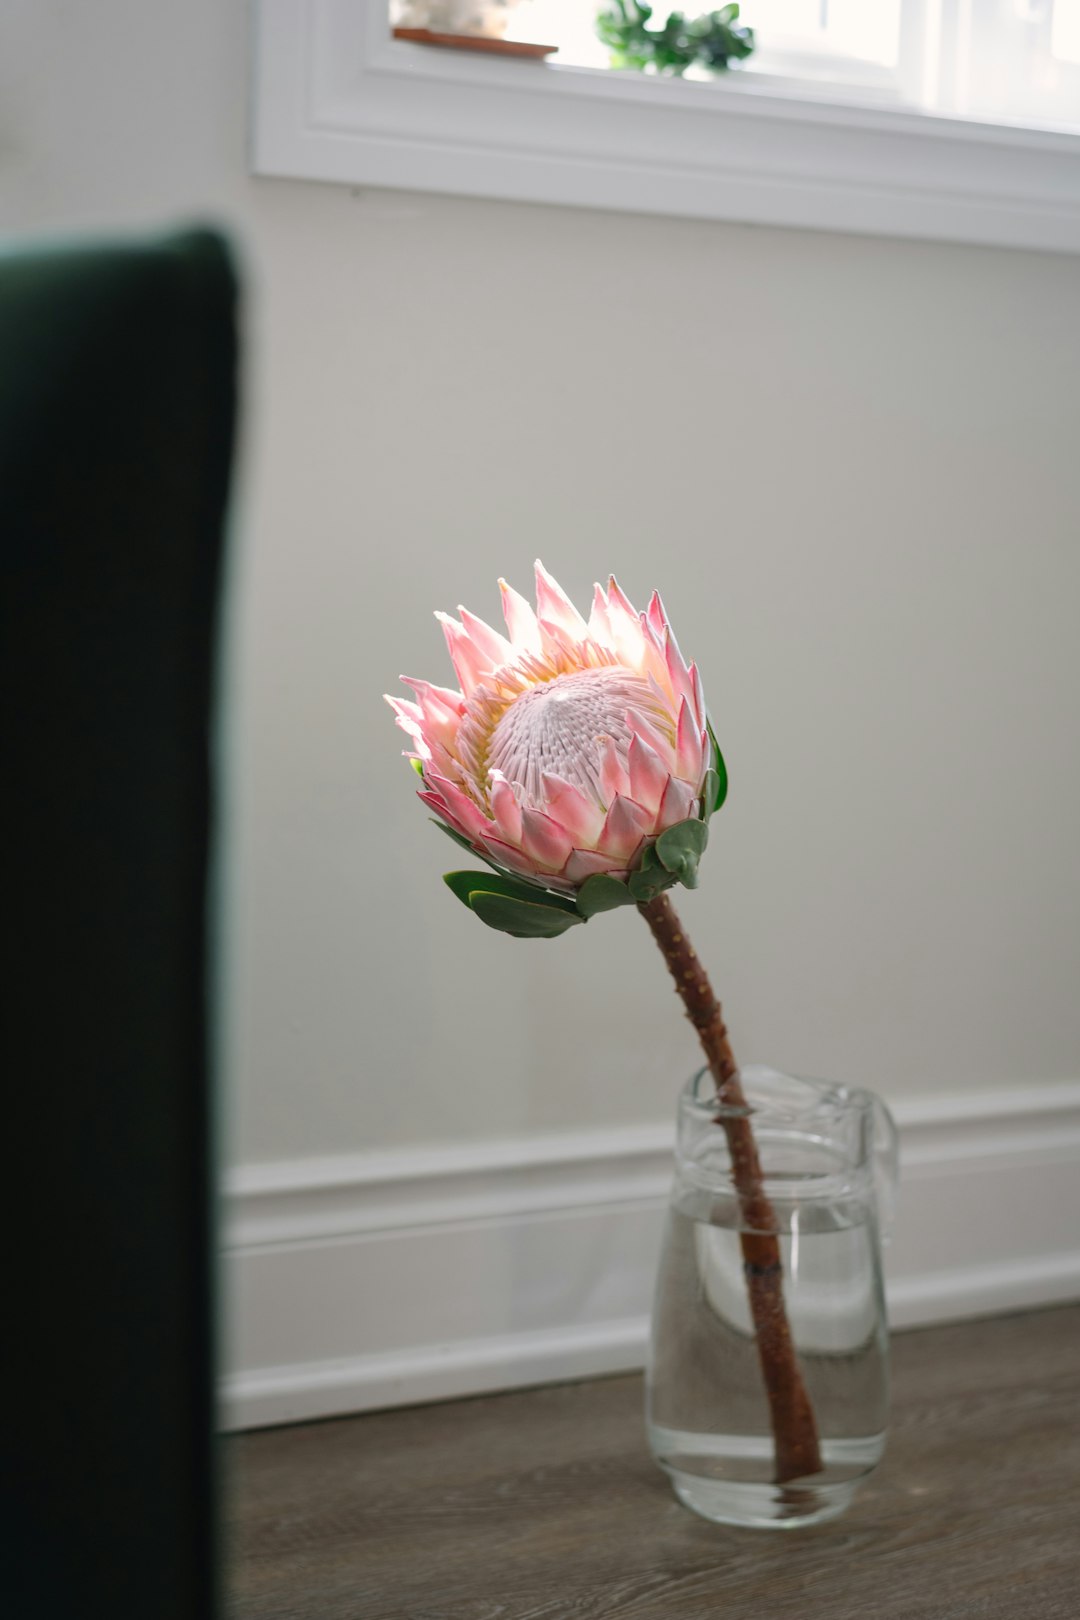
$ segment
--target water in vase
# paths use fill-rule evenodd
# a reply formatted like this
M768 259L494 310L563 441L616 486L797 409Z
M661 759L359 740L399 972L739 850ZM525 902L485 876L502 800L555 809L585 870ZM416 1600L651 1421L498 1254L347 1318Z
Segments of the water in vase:
M805 1480L775 1485L772 1433L744 1276L738 1199L683 1183L670 1207L656 1294L648 1388L648 1429L651 1448L686 1505L710 1518L744 1523L795 1524L834 1516L846 1507L857 1484L882 1457L887 1419L888 1349L874 1211L865 1199L806 1201L773 1197L783 1267L785 1304L805 1384L817 1417L824 1471Z

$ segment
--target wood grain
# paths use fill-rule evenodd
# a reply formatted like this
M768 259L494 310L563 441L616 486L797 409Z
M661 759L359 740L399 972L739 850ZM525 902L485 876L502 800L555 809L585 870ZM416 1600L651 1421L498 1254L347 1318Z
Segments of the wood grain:
M680 1507L644 1447L640 1377L620 1377L255 1433L230 1439L230 1620L717 1620L1078 1620L1080 1609L1080 1306L902 1334L894 1340L894 1417L887 1459L846 1517L836 1523L785 1535L714 1528Z

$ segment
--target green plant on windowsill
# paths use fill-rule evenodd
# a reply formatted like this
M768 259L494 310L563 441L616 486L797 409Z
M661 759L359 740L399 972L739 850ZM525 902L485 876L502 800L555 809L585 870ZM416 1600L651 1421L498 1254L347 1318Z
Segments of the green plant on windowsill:
M693 65L712 73L725 72L731 63L747 59L756 47L752 28L737 25L741 7L734 3L688 20L682 12L673 11L659 28L648 27L654 9L642 0L614 0L596 15L595 34L611 49L611 67L680 77Z

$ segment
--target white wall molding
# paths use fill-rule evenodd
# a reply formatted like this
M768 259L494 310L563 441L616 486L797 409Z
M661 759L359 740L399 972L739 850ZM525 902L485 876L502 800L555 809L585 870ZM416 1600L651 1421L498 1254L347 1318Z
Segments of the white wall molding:
M385 0L259 0L255 11L254 169L261 174L670 215L1080 252L1080 131L1039 129L931 114L900 105L838 101L836 92L773 84L747 74L707 85L434 51L390 38Z
M227 1177L224 1276L230 1343L224 1402L229 1426L250 1426L623 1370L642 1365L650 1293L671 1166L671 1131L665 1127L634 1126L491 1143L240 1167ZM897 1234L888 1256L890 1313L896 1327L1047 1304L1080 1295L1080 1081L978 1093L908 1099L895 1109L902 1137L902 1186Z
M282 1162L241 1167L228 1177L229 1245L250 1249L280 1242L324 1239L452 1222L461 1222L663 1196L670 1175L672 1132L663 1126L622 1126L609 1131L541 1134L516 1140Z

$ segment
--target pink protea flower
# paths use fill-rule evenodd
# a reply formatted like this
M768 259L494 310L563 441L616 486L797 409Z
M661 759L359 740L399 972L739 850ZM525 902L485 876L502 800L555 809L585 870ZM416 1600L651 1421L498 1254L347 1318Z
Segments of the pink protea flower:
M721 798L722 763L710 733L700 675L683 658L657 593L639 614L612 578L606 591L597 585L587 623L539 560L536 564L537 611L500 579L507 638L461 607L459 620L440 614L460 691L404 676L416 701L388 698L400 725L415 743L410 756L423 776L419 796L451 831L490 864L551 892L574 896L597 874L625 883L647 861L649 849L666 830L705 819ZM693 881L704 836L692 839L694 861L663 869L665 881Z

